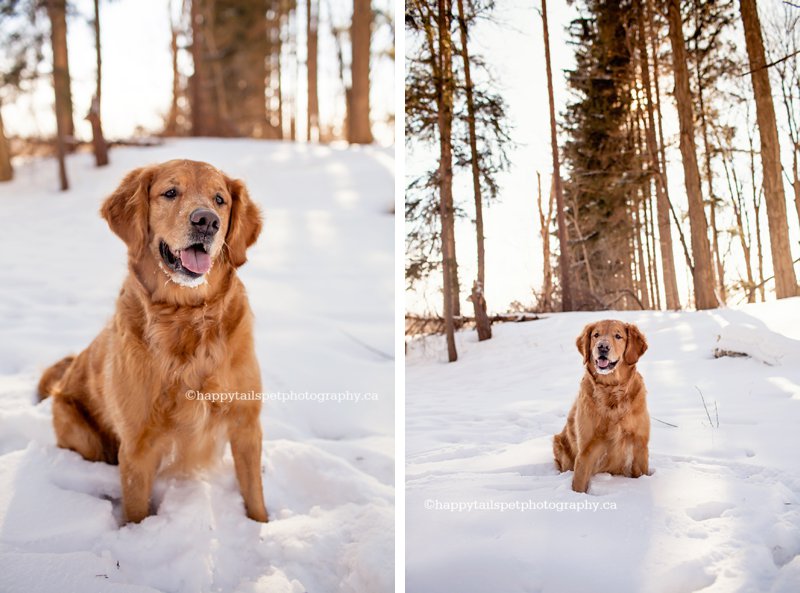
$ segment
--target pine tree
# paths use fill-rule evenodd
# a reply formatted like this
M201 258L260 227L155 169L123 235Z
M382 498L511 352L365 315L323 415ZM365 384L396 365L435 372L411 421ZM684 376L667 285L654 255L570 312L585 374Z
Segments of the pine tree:
M586 0L582 5L581 16L570 25L570 37L576 49L576 68L568 73L568 81L575 98L566 108L565 125L569 135L564 152L568 174L564 185L573 270L573 307L577 309L604 309L612 307L629 307L634 305L632 239L633 227L629 205L645 180L635 174L639 169L633 143L633 130L630 126L632 88L634 84L633 40L628 36L634 25L631 2L608 3L597 0Z

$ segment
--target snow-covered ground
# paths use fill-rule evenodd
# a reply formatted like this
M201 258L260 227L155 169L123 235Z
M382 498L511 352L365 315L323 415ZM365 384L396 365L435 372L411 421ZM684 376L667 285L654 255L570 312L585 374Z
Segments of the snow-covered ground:
M479 344L473 331L458 334L459 361L445 364L440 336L416 340L409 345L406 371L407 409L406 580L409 592L537 592L567 593L592 591L681 593L693 591L715 592L794 593L800 590L800 314L800 297L733 310L675 313L641 312L560 314L529 323L495 326L493 340ZM652 427L650 446L652 475L637 479L596 475L586 496L571 491L571 473L559 474L553 466L551 436L562 429L583 369L574 341L585 323L608 316L639 324L651 346L638 365L647 385ZM754 358L713 358L716 347L750 353Z
M394 583L393 264L393 151L379 148L347 149L240 140L176 140L155 148L117 148L111 152L112 166L96 170L89 154L70 156L68 167L73 189L66 193L56 191L55 162L35 159L17 168L15 181L0 185L2 277L0 284L0 592L152 592L251 591L266 592L391 591ZM137 525L120 526L120 492L118 469L54 447L50 402L35 403L35 387L41 370L61 357L84 348L111 315L126 268L125 247L97 214L101 202L131 168L174 158L202 159L245 181L266 216L264 230L241 272L256 318L256 346L266 392L325 392L378 393L378 401L342 402L266 401L263 410L265 498L272 522L265 526L246 519L228 452L223 467L199 480L158 481L154 495L157 513Z

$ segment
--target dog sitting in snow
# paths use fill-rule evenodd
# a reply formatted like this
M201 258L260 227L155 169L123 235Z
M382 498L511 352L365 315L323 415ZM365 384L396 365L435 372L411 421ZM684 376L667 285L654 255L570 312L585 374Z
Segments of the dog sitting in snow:
M572 489L577 492L587 492L591 475L604 472L633 478L648 474L648 448L650 420L646 404L646 392L643 380L636 367L637 362L647 349L646 339L635 325L613 320L605 320L587 325L577 340L577 347L584 359L585 372L581 382L578 396L569 413L565 428L553 438L554 461L559 471L574 470Z
M77 356L64 358L45 371L39 385L39 397L53 396L53 420L58 446L75 451L88 460L119 464L124 515L128 521L139 522L148 515L153 480L160 471L183 474L211 465L229 441L247 516L261 522L268 521L262 492L260 400L209 401L189 395L195 392L261 392L260 372L254 349L251 312L245 290L235 271L246 261L246 250L256 241L262 226L260 213L241 181L231 179L207 163L178 160L131 171L100 209L110 227L127 245L129 270L117 300L114 317L87 348Z

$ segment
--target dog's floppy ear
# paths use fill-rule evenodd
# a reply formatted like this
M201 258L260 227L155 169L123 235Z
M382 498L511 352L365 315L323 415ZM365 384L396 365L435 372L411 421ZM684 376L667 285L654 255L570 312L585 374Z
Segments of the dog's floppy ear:
M581 334L577 337L576 344L578 350L582 355L584 359L584 364L588 364L590 362L591 354L591 337L594 327L593 323L585 326L585 327Z
M226 177L226 181L232 201L230 220L225 242L229 260L237 268L246 262L246 251L257 239L261 231L262 226L261 211L251 199L244 183L240 180L233 180Z
M149 212L149 187L153 173L152 168L144 167L135 169L127 174L116 190L106 199L101 208L101 216L106 219L112 231L122 239L128 246L130 252L135 253L143 249L146 244Z
M635 324L626 324L627 340L626 349L624 355L624 359L627 364L635 364L646 351L648 347L648 345L645 337Z

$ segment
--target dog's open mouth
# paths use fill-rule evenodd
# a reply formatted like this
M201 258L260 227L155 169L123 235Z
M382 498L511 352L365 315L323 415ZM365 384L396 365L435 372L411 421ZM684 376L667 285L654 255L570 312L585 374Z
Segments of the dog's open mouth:
M615 361L610 361L606 356L602 355L595 360L595 365L598 373L603 374L608 374L612 372L615 368L619 360Z
M199 242L178 250L173 251L162 239L159 246L161 256L168 269L194 279L203 276L211 267L211 258L204 245Z

